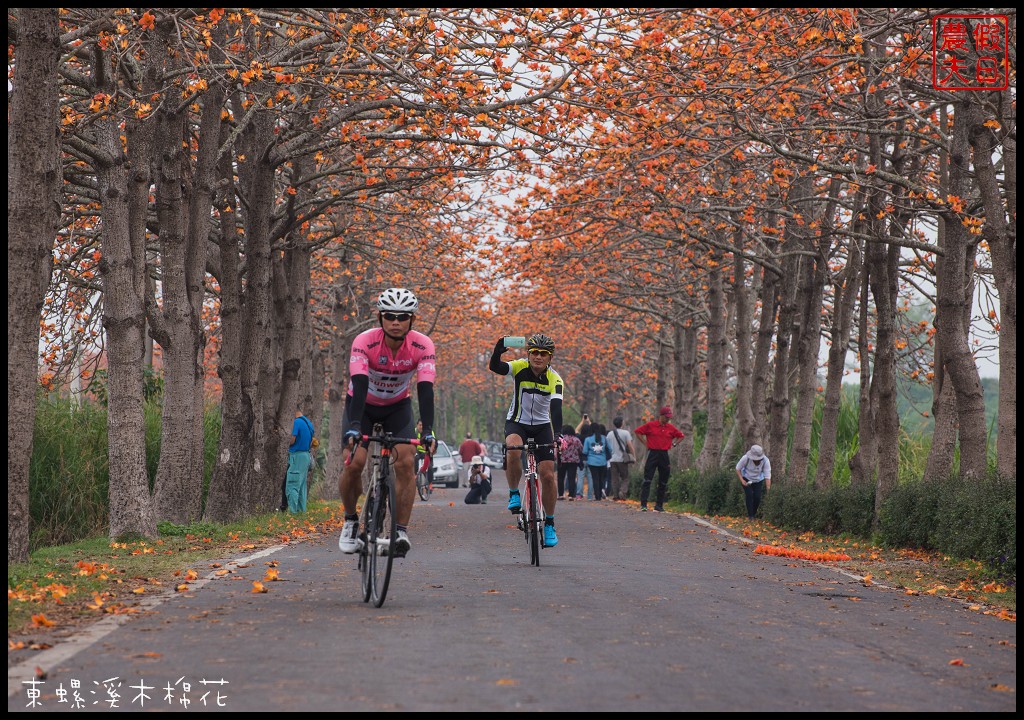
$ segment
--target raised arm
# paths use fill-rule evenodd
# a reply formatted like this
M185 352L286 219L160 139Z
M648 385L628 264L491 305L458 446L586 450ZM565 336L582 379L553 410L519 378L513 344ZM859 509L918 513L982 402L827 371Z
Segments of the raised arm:
M501 360L501 355L509 349L504 346L504 336L496 342L489 364L489 369L493 372L500 375L508 375L510 370L509 364Z

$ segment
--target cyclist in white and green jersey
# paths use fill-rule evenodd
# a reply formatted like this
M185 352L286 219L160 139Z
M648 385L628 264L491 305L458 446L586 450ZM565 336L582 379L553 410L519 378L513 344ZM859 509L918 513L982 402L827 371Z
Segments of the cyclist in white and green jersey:
M488 368L498 375L511 375L514 381L514 394L505 422L505 445L523 445L526 438L534 438L538 444L551 444L555 441L553 427L561 428L564 384L560 376L550 367L555 347L554 340L538 332L527 339L528 359L517 359L506 363L500 356L507 350L504 337L497 341ZM552 548L558 541L554 526L557 489L553 447L539 448L536 454L545 518L544 545ZM514 513L520 512L521 504L519 485L523 470L520 452L507 453L506 474L510 491L509 510Z

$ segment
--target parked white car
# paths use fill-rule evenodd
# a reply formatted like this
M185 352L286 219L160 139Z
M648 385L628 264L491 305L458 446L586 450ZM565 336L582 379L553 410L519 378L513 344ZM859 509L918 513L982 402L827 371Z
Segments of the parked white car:
M439 440L432 460L434 473L433 482L435 486L443 485L449 488L458 488L460 483L459 472L461 465L461 461L456 461L455 456L446 442Z
M487 453L483 458L485 465L491 468L501 469L503 464L502 443L494 441L483 441Z

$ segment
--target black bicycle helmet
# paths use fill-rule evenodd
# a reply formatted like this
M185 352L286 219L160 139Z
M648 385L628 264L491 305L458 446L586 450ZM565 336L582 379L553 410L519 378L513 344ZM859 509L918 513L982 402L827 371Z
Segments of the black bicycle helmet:
M539 349L546 350L553 353L555 349L555 345L554 340L542 333L536 333L529 337L527 344L528 349Z

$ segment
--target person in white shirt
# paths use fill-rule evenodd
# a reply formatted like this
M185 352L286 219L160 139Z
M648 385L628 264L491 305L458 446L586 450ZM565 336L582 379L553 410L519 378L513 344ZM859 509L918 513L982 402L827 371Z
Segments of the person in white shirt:
M635 460L635 453L632 436L629 431L622 428L623 419L620 415L613 419L614 428L606 435L606 445L611 449L612 453L610 460L611 474L611 486L610 499L622 501L627 499L629 494L629 467Z
M764 492L770 489L771 481L771 464L760 445L755 444L751 446L750 450L740 459L735 468L744 490L748 520L753 520L762 499Z

